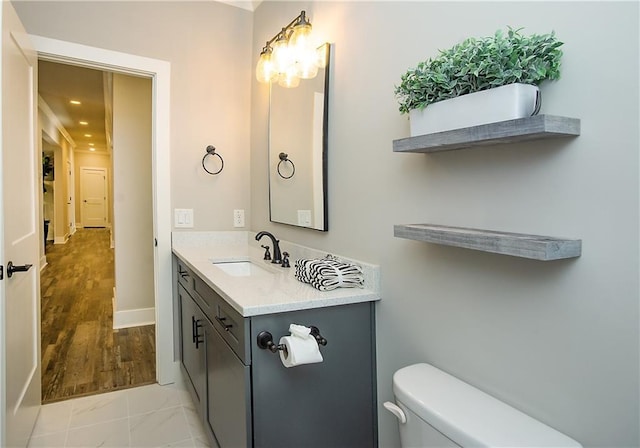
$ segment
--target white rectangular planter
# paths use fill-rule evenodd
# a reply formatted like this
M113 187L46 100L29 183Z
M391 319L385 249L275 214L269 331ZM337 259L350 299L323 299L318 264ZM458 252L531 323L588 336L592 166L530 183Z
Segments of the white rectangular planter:
M515 83L465 95L431 104L422 110L416 109L410 111L410 132L412 137L426 134L527 117L534 115L538 112L540 105L540 93L538 87L533 85Z

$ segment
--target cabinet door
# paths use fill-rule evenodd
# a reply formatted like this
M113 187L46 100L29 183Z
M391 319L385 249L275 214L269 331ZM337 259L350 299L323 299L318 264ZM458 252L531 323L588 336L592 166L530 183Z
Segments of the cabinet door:
M221 448L229 448L248 447L252 446L252 435L250 397L250 367L243 364L214 328L207 324L206 328L207 348L207 423L214 434Z
M180 306L181 324L180 353L182 366L187 378L191 385L190 389L197 408L201 410L204 403L204 398L206 382L205 367L205 340L203 324L205 320L201 312L193 300L186 292L181 285L178 285L178 293Z
M267 315L255 316L251 318L253 431L254 448L337 448L368 448L377 447L377 424L374 307L372 302L353 304ZM284 367L278 354L256 348L257 335L262 331L269 331L277 342L282 335L287 335L290 323L317 326L328 345L320 347L324 362L288 368Z

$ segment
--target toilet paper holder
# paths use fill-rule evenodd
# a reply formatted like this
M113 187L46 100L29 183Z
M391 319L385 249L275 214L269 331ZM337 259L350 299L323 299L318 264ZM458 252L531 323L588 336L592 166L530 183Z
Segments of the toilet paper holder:
M271 333L267 331L261 331L257 336L257 344L260 349L269 349L272 353L276 353L279 351L286 351L286 347L282 344L277 344L273 341L273 337ZM327 341L320 333L318 328L314 326L310 326L310 335L314 337L319 345L325 346L327 345Z

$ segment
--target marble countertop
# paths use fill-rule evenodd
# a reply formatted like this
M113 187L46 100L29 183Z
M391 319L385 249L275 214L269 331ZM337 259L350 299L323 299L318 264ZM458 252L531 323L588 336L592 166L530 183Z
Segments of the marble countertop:
M337 255L344 260L361 266L365 275L365 288L340 288L330 291L320 291L309 285L295 279L295 260L301 258L321 258L328 253L280 240L281 249L290 253L291 268L283 268L262 259L264 251L255 240L255 233L243 231L225 231L221 232L172 232L172 251L178 257L207 283L216 292L244 317L380 300L379 275L379 267ZM233 261L250 261L268 272L261 275L241 276L231 276L213 263ZM259 243L272 245L269 238L265 238Z

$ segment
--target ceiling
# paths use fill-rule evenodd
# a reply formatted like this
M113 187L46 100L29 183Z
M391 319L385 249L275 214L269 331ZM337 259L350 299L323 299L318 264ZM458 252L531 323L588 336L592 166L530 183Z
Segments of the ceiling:
M103 71L40 60L38 66L38 86L39 94L53 112L74 141L76 146L76 150L85 151L95 148L95 152L106 153L107 149L105 126L105 99L103 83ZM81 101L79 105L70 104L71 100ZM81 121L89 123L86 125L80 124Z

